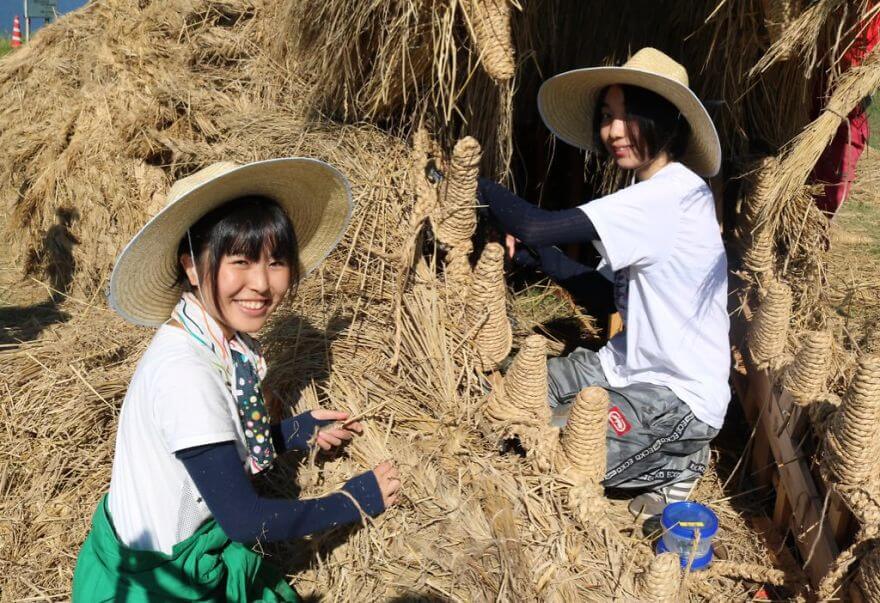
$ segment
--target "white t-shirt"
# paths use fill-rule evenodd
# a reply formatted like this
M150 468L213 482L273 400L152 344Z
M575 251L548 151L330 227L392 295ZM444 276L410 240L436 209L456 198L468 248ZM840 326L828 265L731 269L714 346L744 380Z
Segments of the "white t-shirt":
M211 514L184 466L173 454L177 451L195 446L235 440L242 460L247 457L243 433L236 412L234 399L221 373L214 365L215 357L180 328L164 325L159 328L137 367L124 400L119 421L109 495L109 509L119 539L128 547L140 550L152 550L170 554L174 545L190 537Z
M715 428L721 428L730 398L728 382L730 361L727 303L727 261L716 218L713 196L705 182L681 163L671 163L646 180L581 206L594 225L601 240L594 242L603 259L599 267L614 270L615 294L626 328L598 352L608 382L613 387L623 387L635 381L667 386L690 407L696 417Z

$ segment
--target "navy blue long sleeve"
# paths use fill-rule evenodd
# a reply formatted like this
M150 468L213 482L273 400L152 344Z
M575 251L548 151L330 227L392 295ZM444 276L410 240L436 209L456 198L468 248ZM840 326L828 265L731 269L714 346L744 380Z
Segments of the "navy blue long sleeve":
M309 441L320 427L331 424L334 420L317 420L312 415L310 410L299 415L285 419L270 426L270 436L277 455L288 451L295 450L304 451L309 449Z
M258 495L242 465L234 443L230 441L185 449L175 454L181 460L215 519L230 539L242 543L286 541L336 527L361 521L361 515L351 498L342 493L335 493L321 498L298 500L265 498ZM357 502L367 515L376 516L384 510L381 492L373 472L369 471L348 481L343 487Z
M556 245L588 242L599 239L594 225L584 212L577 208L553 211L544 210L522 199L503 186L491 180L480 178L478 188L480 199L489 209L491 216L499 225L501 230L514 236L525 244L536 249Z

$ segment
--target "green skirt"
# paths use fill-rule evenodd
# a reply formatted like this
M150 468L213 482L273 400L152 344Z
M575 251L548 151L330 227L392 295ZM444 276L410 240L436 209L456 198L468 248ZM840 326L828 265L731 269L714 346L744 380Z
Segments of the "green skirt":
M159 552L133 550L120 543L113 526L104 495L93 516L91 530L79 553L73 579L72 599L76 603L109 602L189 601L220 602L229 601L298 602L299 598L280 572L265 562L260 555L240 543L231 541L213 519L206 522L189 538L175 545L170 556Z

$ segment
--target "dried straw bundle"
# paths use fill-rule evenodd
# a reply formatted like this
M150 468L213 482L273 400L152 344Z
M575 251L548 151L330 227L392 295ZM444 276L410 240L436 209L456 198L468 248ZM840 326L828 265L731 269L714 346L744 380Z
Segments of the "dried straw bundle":
M668 552L657 556L652 559L650 565L638 579L637 586L639 600L654 603L673 603L678 600L679 587L681 582L681 568L679 554Z
M764 0L765 7L764 22L771 39L771 43L776 43L783 38L786 31L801 10L799 4L796 0Z
M778 281L771 281L767 287L767 291L759 305L755 316L750 326L749 347L752 359L759 368L774 367L780 363L787 341L787 336L791 312L792 298L791 290L784 284Z
M470 242L476 227L476 195L481 153L480 143L471 137L465 137L457 142L453 150L448 169L441 187L439 208L432 216L432 224L438 240L444 245L454 247L465 242Z
M513 77L515 70L515 60L511 28L511 7L508 0L467 0L464 5L468 18L475 44L479 52L481 64L488 74L496 81L507 81Z
M473 251L473 246L470 240L463 242L449 250L445 258L444 274L446 283L451 293L457 301L464 301L471 283L472 277L472 269L470 261L470 256Z
M415 228L434 211L438 202L438 194L437 187L429 181L426 175L426 170L432 157L434 144L428 131L422 127L417 130L413 137L411 156L410 177L410 183L416 195L416 199L413 209L412 216L413 228Z
M826 439L826 453L824 459L824 467L833 481L845 488L856 488L870 479L876 479L877 454L880 443L880 359L868 356L860 359L858 369L838 411L833 418Z
M812 331L807 333L802 337L801 346L791 365L787 368L783 378L783 385L801 405L808 405L824 392L826 382L830 369L833 337L829 331Z
M471 286L467 296L465 312L466 326L469 332L473 332L473 343L484 371L496 370L509 353L512 345L512 329L507 315L506 288L504 277L503 260L504 251L501 245L491 242L484 249L474 270Z

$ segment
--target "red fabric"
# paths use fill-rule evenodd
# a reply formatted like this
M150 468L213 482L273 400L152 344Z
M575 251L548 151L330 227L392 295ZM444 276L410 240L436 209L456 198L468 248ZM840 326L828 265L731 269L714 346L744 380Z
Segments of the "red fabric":
M844 69L859 65L863 61L865 57L877 44L880 39L880 13L878 13L868 22L862 24L863 30L850 48L843 56Z
M838 129L832 141L822 154L813 171L813 181L825 184L824 194L816 197L817 207L832 216L840 208L849 192L855 177L855 168L867 142L870 133L867 115L860 106L851 113Z

